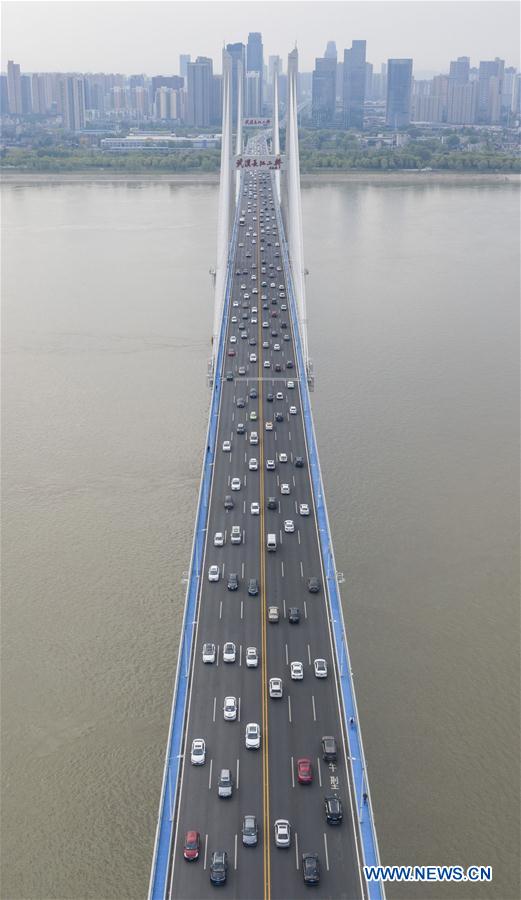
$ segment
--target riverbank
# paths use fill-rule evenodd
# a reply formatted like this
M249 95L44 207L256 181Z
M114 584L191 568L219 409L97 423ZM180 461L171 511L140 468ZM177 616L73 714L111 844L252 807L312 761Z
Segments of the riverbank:
M303 174L301 178L302 185L306 185L329 182L342 183L410 185L425 184L475 184L508 183L521 186L521 177L519 173L496 172L412 171L377 172L360 170L338 171L330 170ZM0 183L11 184L96 183L134 183L211 184L219 184L219 173L153 173L147 172L137 173L92 170L86 171L60 173L13 171L0 170Z

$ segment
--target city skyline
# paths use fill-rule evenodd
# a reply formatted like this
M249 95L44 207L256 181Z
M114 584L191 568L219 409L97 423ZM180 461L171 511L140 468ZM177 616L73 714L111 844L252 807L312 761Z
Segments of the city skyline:
M321 16L316 15L317 2L278 3L275 25L266 14L266 3L149 2L126 2L123 28L121 20L122 2L82 2L11 2L3 4L2 71L6 71L8 58L20 61L25 71L153 73L177 73L180 55L188 53L212 58L219 72L222 44L246 41L248 32L262 31L265 56L279 54L284 58L297 41L301 71L312 71L316 60L329 40L335 40L340 52L355 40L366 40L368 57L376 67L389 58L413 58L415 70L420 74L445 72L450 59L465 54L474 60L501 57L519 67L519 5L514 2L467 1L451 3L447 0L402 2L371 0L364 2L328 2L320 4ZM143 40L143 33L157 32L153 42Z

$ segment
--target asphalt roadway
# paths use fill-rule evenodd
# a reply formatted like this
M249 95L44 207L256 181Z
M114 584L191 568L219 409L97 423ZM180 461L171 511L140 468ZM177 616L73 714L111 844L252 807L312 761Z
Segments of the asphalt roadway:
M297 370L286 368L290 359L297 366L289 309L283 312L280 305L289 303L274 207L276 202L270 175L246 173L239 202L246 222L237 229L232 300L227 318L223 374L232 370L234 381L223 380L217 443L191 671L191 682L167 893L170 898L202 900L216 891L239 900L291 900L312 894L318 898L367 898L367 888L361 872L360 840L353 814L355 803L347 764L348 736L339 709L340 700L309 469ZM217 889L209 881L210 854L218 849L228 852L227 883ZM320 884L310 887L303 882L301 853L318 853L321 872ZM342 800L344 816L341 826L327 825L323 798L333 794ZM260 835L257 846L243 846L241 832L243 815L256 815ZM189 829L200 831L201 849L198 861L188 863L183 857L185 834ZM292 828L291 847L283 850L274 845L274 820L288 818ZM217 781L222 767L233 771L234 789L231 799L218 798ZM336 766L321 760L321 737L334 735L339 750ZM253 721L261 726L261 749L252 751L245 748L245 725ZM313 763L313 784L298 784L296 766L299 757L308 757ZM206 740L206 765L191 766L190 751L193 738ZM237 697L238 720L223 720L224 697ZM202 643L213 642L218 648L216 664L202 663ZM283 699L269 699L269 677L283 678ZM236 663L222 663L222 647L227 640L237 644ZM245 667L246 648L254 646L259 652L258 668ZM315 678L313 659L327 659L328 678ZM303 662L303 681L290 680L290 662ZM244 537L240 545L231 545L231 526L240 525ZM298 606L302 617L297 625L287 622L288 607ZM278 605L281 619L275 624L267 621L267 606ZM259 580L259 595L249 597L246 584L251 576ZM239 575L239 588L234 593L226 589L229 572ZM320 578L320 593L308 593L307 580L311 575ZM213 563L220 567L220 581L209 583L208 570ZM277 551L266 551L266 534L277 534ZM214 546L214 534L220 531L227 537L223 547ZM286 534L283 522L292 518L296 531ZM234 510L224 509L225 494L233 496ZM310 516L299 515L299 503L309 504ZM268 510L267 497L276 497L278 509ZM241 478L240 491L230 490L233 477ZM251 515L250 503L260 503L260 515ZM280 391L284 398L270 402L265 397ZM258 471L249 471L249 459L258 459ZM251 431L257 431L259 444L248 443ZM238 325L243 321L249 339L242 339ZM295 456L304 457L304 468L294 467ZM265 469L268 458L276 461L275 471ZM231 440L231 453L221 449L224 440ZM258 399L248 398L252 386L258 390ZM281 494L281 484L289 484L290 495ZM245 435L236 433L239 422L245 425ZM275 411L283 413L283 422L275 422ZM266 295L269 309L262 309L262 295ZM288 462L279 462L279 453L287 453ZM245 408L237 408L237 399L244 398ZM290 405L297 406L297 415L289 413ZM262 341L269 340L270 349L262 349ZM273 422L273 430L266 430L266 422ZM286 298L278 297L283 284ZM252 351L258 362L249 362Z

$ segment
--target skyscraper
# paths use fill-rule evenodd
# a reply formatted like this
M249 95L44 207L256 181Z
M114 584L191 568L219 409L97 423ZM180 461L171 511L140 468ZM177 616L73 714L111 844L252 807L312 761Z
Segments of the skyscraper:
M272 86L274 78L273 74L276 67L279 74L279 76L282 72L282 61L280 56L276 55L270 55L268 62L268 81Z
M256 71L249 71L246 77L246 87L245 108L247 116L260 116L262 111L261 92L261 82L260 73Z
M222 75L213 75L211 87L210 125L220 125L222 121Z
M244 101L245 89L246 63L246 48L244 44L240 43L226 44L226 50L232 58L232 120L235 124L237 120L238 86L239 84L239 78L242 82L242 95Z
M179 72L180 76L184 78L186 85L187 71L187 67L191 60L191 54L180 54L179 59Z
M334 119L336 94L336 58L315 58L315 68L312 75L312 119L314 124L319 126L331 125Z
M3 74L0 74L0 115L7 115L9 112L8 89L7 76Z
M363 126L366 74L366 40L354 40L350 49L344 50L343 95L343 112L344 124L346 128L356 128L361 130Z
M194 63L188 63L187 68L186 124L201 127L208 127L210 123L211 99L211 90L213 74L213 64L211 59L206 57L197 57Z
M480 61L479 68L478 91L478 122L485 124L493 124L498 122L500 117L500 100L504 70L504 60L496 58L492 61Z
M389 59L387 66L387 92L386 125L395 129L406 127L410 124L411 114L412 63L412 59Z
M260 103L261 107L258 114L262 113L263 91L263 76L264 74L262 34L257 32L253 32L248 34L247 53L247 72L255 72L259 74Z
M85 95L84 80L82 77L74 75L66 75L61 78L59 83L60 91L60 109L64 128L70 131L77 131L85 127Z
M461 84L465 84L469 81L470 59L469 57L458 57L457 60L450 61L450 70L449 77L456 83Z
M19 64L15 64L13 61L9 60L7 70L8 92L9 111L11 114L22 115L22 100L21 89L20 68Z
M27 75L21 75L20 79L20 83L22 107L22 115L30 115L33 111L31 80L31 76Z
M336 42L331 40L327 42L326 50L324 54L324 58L337 60L337 53Z

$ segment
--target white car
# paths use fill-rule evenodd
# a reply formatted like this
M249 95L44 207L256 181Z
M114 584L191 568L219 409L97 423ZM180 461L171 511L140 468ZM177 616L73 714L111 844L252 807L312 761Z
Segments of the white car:
M214 542L213 540L214 546L220 547L224 546L224 534L221 532L216 532L214 536Z
M235 697L231 696L225 698L223 708L224 719L230 721L237 719L237 701Z
M215 663L216 657L216 649L215 644L211 643L204 643L202 650L202 657L203 663L207 664L211 664Z
M328 672L327 663L325 659L318 658L314 660L314 673L317 678L327 678Z
M235 300L233 302L233 307L238 307L239 305L239 301ZM237 322L236 316L235 319Z
M257 314L258 311L256 306L252 306L251 311L252 314Z
M260 515L260 504L257 502L252 502L250 506L250 513L253 515Z
M258 657L258 652L256 647L248 647L246 651L246 667L258 667L259 658Z
M258 322L257 318L256 317L252 317L251 319L251 323L252 325L256 325ZM255 359L254 361L256 361Z
M237 525L233 525L231 531L231 544L242 544L242 530L241 526Z
M206 756L206 747L204 739L193 739L191 747L191 761L192 765L204 765Z
M269 681L269 690L270 698L278 699L282 698L283 694L283 683L281 678L277 677L272 677Z
M257 361L257 357L255 353L250 353L249 358L250 363L256 363Z
M257 414L258 413L254 410L252 410L249 415L249 419L252 421L256 421L258 417Z
M265 426L266 431L272 431L273 429L273 422L271 421L266 421Z
M265 329L269 328L269 323L267 321L263 321L262 324L262 328Z
M222 451L225 452L230 452L231 450L231 441L227 440L224 440L222 446Z
M242 283L240 286L241 291L242 290L246 290L246 284Z
M237 477L235 477L231 479L231 490L234 491L239 491L241 488L241 479Z
M266 462L266 466L267 470L275 470L275 461L272 459L267 459Z
M238 322L237 315L236 317L235 315L231 317L231 321L234 325L235 324Z
M273 349L275 351L280 351L281 347L280 348L280 344L276 343L275 342Z
M279 452L278 458L280 463L287 463L288 459L288 457L286 453L285 452L281 452L280 454Z
M208 580L211 582L218 582L220 577L220 570L218 565L210 565L208 572Z
M236 335L231 335L230 338L230 343L233 344L237 342L237 338Z
M274 832L275 844L277 847L286 848L291 846L291 827L289 821L284 819L277 819L274 824Z
M256 723L250 723L246 725L245 734L245 745L247 749L260 749L261 735L260 726Z
M299 512L301 516L309 516L310 512L309 505L304 503L300 503L302 504L299 504Z
M223 646L223 653L222 658L224 663L234 663L236 660L236 646L234 642L226 642Z
M258 443L258 433L254 431L252 431L249 437L249 441L250 445L257 445Z
M264 368L271 368L271 362L269 360L265 360L263 366L264 364Z
M303 666L302 662L298 661L293 661L290 665L290 672L292 680L303 680Z
M294 521L289 519L284 521L284 531L287 533L293 533L295 530Z
M295 415L297 414L297 410L296 406L291 406L290 405L289 410L290 415Z
M276 393L276 399L279 400L283 400L284 398L284 397L283 393L279 391L279 392Z
M257 471L258 469L258 463L257 459L253 458L250 458L248 466L250 471Z
M293 380L288 380L286 385L288 389L293 389L295 388L295 384Z
M281 494L285 495L289 495L290 493L290 485L287 483L281 483L280 488Z

